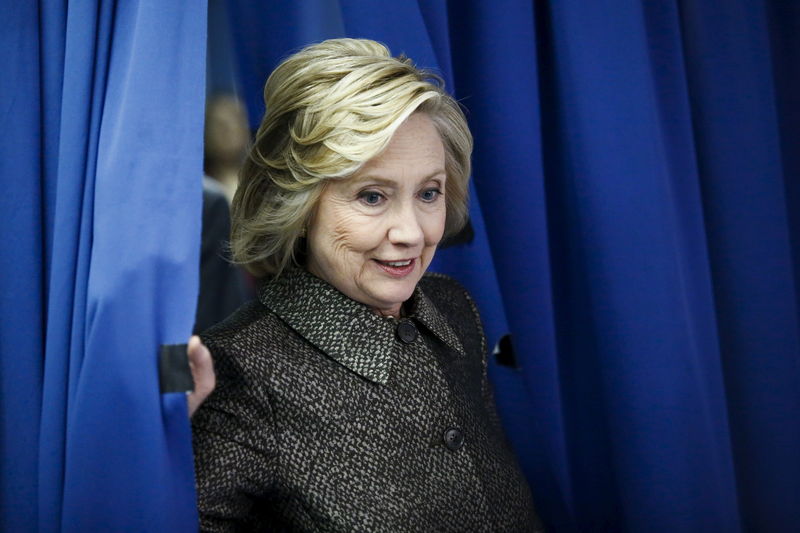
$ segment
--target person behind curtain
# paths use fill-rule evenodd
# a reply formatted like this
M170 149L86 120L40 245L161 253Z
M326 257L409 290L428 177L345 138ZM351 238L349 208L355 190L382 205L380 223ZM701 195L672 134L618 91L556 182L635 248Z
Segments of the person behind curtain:
M221 321L252 297L253 293L240 267L231 263L228 256L227 243L230 231L230 218L228 201L222 188L215 180L203 176L203 198L199 290L193 332L198 333Z
M466 222L472 138L459 105L442 89L440 80L403 57L392 57L385 46L370 40L338 39L312 45L287 58L270 76L264 89L266 112L244 166L232 207L232 257L263 282L256 299L201 336L213 356L217 386L192 417L199 511L203 531L538 531L542 529L528 487L498 423L486 370L487 345L475 304L464 288L447 276L425 273L442 238L456 233ZM195 338L189 347L195 361L208 359L205 347Z
M229 203L231 202L238 184L238 175L246 155L250 140L250 133L245 106L239 98L232 94L220 93L210 97L206 107L204 139L204 170L205 174L219 183Z

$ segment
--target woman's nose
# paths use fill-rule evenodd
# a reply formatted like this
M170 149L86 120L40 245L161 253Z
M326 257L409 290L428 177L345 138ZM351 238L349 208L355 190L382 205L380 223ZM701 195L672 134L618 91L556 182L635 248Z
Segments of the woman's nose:
M423 242L424 238L423 231L418 216L412 206L404 206L398 210L392 218L388 233L388 238L392 244L410 246L415 246Z

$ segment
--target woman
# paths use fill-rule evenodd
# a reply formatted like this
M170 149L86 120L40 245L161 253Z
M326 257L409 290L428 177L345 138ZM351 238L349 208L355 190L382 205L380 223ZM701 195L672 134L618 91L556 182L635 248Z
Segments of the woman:
M234 259L264 280L257 299L202 336L214 357L218 386L193 417L199 507L203 530L394 531L529 531L539 528L528 489L498 424L486 374L486 345L476 307L464 289L446 276L424 274L442 238L459 231L466 219L471 136L457 103L406 58L392 58L384 46L372 41L341 39L312 45L285 60L270 77L265 88L266 113L245 166L232 208L232 250Z

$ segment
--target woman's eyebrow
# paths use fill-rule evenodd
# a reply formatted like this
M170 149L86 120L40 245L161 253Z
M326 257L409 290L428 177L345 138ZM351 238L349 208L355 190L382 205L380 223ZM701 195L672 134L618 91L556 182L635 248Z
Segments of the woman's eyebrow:
M353 184L360 185L366 182L392 187L396 185L398 181L372 174L364 174L366 175L355 177L353 179ZM446 171L443 169L438 169L419 179L416 183L423 183L425 182L441 176L446 176Z
M440 169L435 170L426 176L421 179L420 182L428 181L441 176L446 176L446 171L442 168Z
M359 185L366 183L376 184L386 186L392 186L396 185L396 181L376 175L366 174L358 177L353 180L354 184Z

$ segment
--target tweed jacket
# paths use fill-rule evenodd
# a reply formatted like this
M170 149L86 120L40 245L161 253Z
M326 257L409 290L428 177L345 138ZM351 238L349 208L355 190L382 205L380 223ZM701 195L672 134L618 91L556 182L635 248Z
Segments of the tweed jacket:
M201 529L205 531L328 531L332 532L535 531L540 529L528 488L498 423L486 374L486 345L476 307L464 289L450 278L436 274L423 276L411 299L404 305L405 317L400 320L380 316L304 270L296 269L260 289L258 301L249 303L201 337L213 354L218 386L192 419Z

